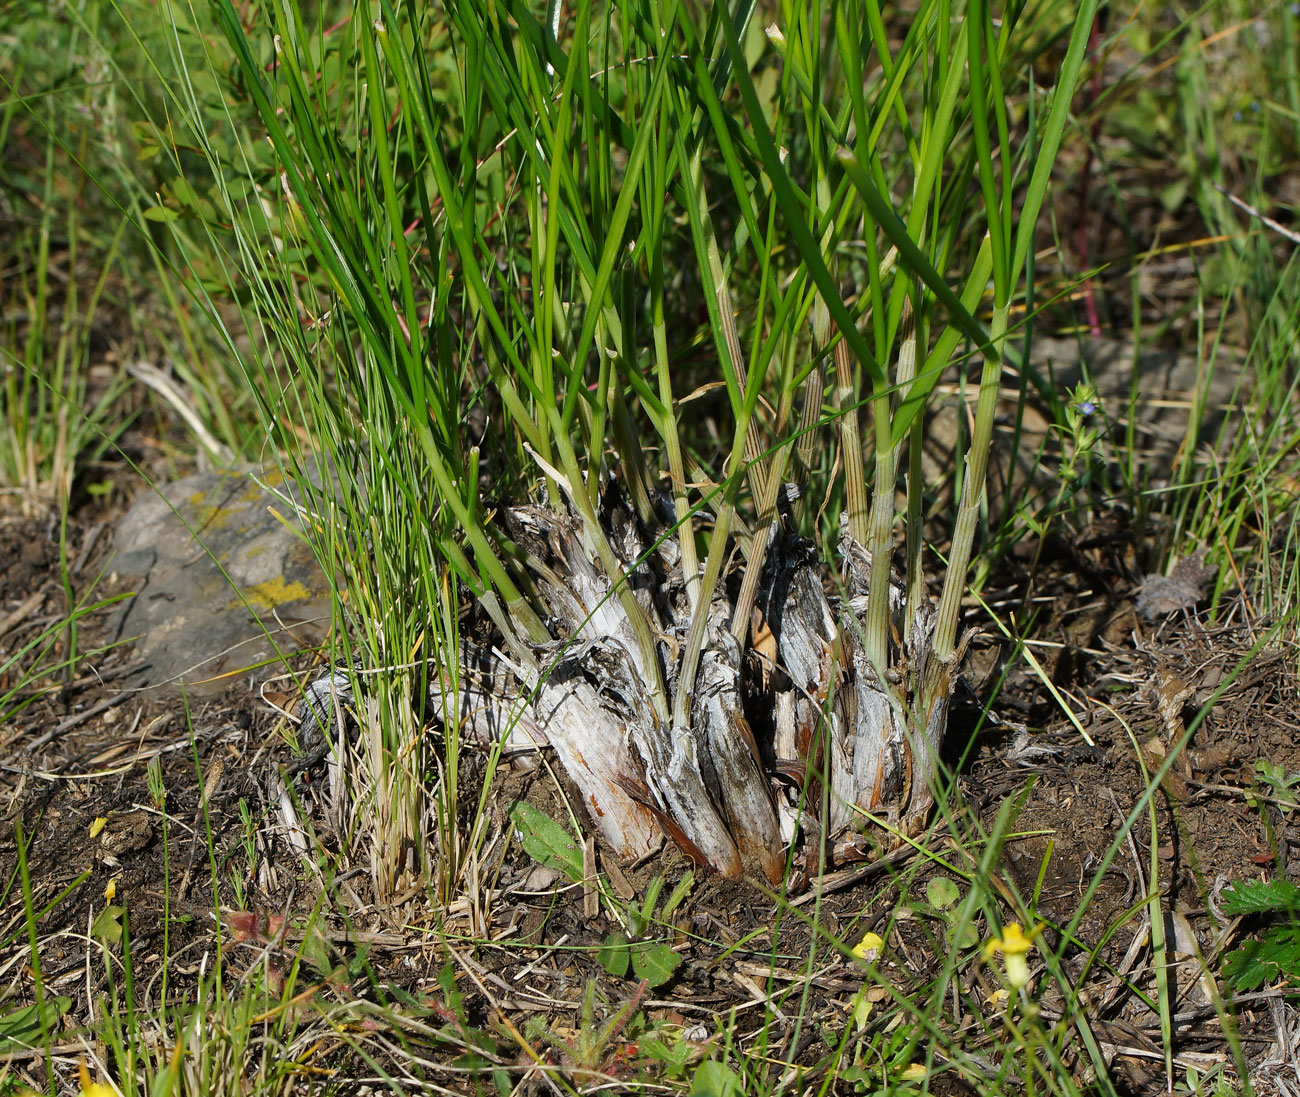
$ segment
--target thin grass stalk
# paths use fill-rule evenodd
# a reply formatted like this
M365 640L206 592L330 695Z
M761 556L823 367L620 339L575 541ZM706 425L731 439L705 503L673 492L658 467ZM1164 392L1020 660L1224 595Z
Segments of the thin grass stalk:
M796 447L799 468L806 477L813 467L813 459L817 449L816 428L821 419L825 385L822 355L829 333L829 312L820 304L814 308L820 309L821 316L814 312L814 361L803 386L801 414L798 427L799 437ZM816 333L821 328L821 335Z
M849 529L858 545L870 552L871 563L863 641L867 658L883 683L888 682L889 646L889 586L892 576L894 495L897 479L897 461L893 443L891 388L886 377L872 377L871 416L875 434L875 489L868 512L865 460L857 433L857 412L841 421L846 488L849 510ZM863 172L879 172L879 160L874 154L874 139L863 139L869 121L863 92L861 51L857 38L849 32L843 7L835 9L836 40L858 136L854 153ZM890 345L875 227L868 218L865 234L871 327L878 361L886 359ZM868 3L868 19L880 61L887 75L891 72L888 38L878 12L872 22ZM836 352L836 370L842 398L852 382L845 357Z
M845 475L846 509L850 533L857 542L865 547L870 544L869 503L852 365L849 346L842 337L834 342L832 351L835 368L835 393L839 420L841 452Z
M905 576L906 586L904 624L904 645L909 644L916 614L927 595L921 556L922 550L924 481L922 465L925 423L924 411L915 416L909 429L908 446L907 499L905 561ZM918 345L925 346L927 339L927 324L913 313L913 327L910 341L914 358ZM904 393L902 398L906 400L908 393Z
M895 387L900 397L905 399L915 379L917 354L918 326L910 297L905 296L899 328L899 348ZM904 438L900 435L893 439L894 460L896 464L902 454Z
M875 483L870 518L870 541L866 543L872 555L865 634L866 652L882 683L886 683L889 658L889 593L893 575L892 561L894 545L895 494L901 441L893 442L891 431L892 410L890 393L885 391L874 398L872 404L876 430ZM911 321L911 307L906 305L896 376L896 389L904 394L911 383L915 372L915 329ZM909 493L913 485L906 481Z
M1174 1090L1172 1002L1170 980L1170 956L1160 886L1160 846L1156 800L1152 798L1148 803L1148 823L1150 830L1148 854L1148 915L1153 963L1156 977L1158 1010L1168 1093ZM1131 730L1125 725L1131 739L1145 779L1149 782L1151 778L1142 755L1141 748Z
M733 496L735 491L734 478L717 510L712 541L701 579L700 602L694 612L683 648L677 687L673 702L672 719L673 735L680 734L690 727L694 688L707 629L709 607L728 553L726 542L730 535L735 509ZM732 464L739 467L739 461L733 460Z
M893 471L888 378L882 371L872 375L872 410L876 444L874 458L876 493L873 514L866 484L865 457L861 441L852 366L843 337L834 346L834 355L845 482L848 529L854 541L873 554L864 642L866 656L884 683L888 660L888 587L892 549L893 500ZM865 139L868 121L863 92L861 48L858 37L849 32L843 6L834 6L835 38L858 138L856 147L860 162L871 160L873 143ZM863 233L867 249L869 310L877 362L887 353L882 302L882 276L878 266L876 227L867 218ZM885 72L889 72L888 38L880 25L871 25L870 29ZM891 541L891 549L882 556L876 551L882 542L879 529L883 525L889 527L883 538Z
M611 408L610 423L612 436L622 473L620 480L630 497L639 519L648 528L653 528L656 523L653 504L649 496L647 470L642 448L622 389L615 380L610 386L610 402Z
M657 230L651 252L651 314L654 367L663 411L658 420L659 434L663 442L667 461L682 558L683 573L689 605L693 614L699 614L701 601L700 567L695 538L693 511L689 498L681 444L674 411L664 306L663 231ZM661 225L663 216L662 197L659 197L654 224Z
M821 128L820 97L812 94L806 71L819 71L821 33L808 34L806 25L807 11L800 5L791 27L791 38L787 49L783 51L789 71L804 76L799 84L804 90L803 97L805 120L811 146L819 153L815 162L816 179L814 190L820 209L831 210L831 193L826 163L820 154L822 144L817 139ZM811 314L814 362L805 382L797 452L800 466L806 470L811 468L817 440L813 428L820 419L825 389L824 357L831 343L831 315L821 294L813 294ZM836 227L834 218L828 216L820 242L822 254L832 255Z
M764 578L764 565L778 519L777 502L784 478L790 449L782 444L771 455L771 462L761 481L759 495L755 500L757 516L741 586L733 611L730 630L732 636L742 648L746 642L760 585ZM768 268L772 252L774 221L769 215L767 244L762 250L762 273L757 311L760 316L765 313ZM776 429L781 430L781 416L788 413L790 391L783 387ZM756 339L755 348L756 362L770 362L770 355L763 356L763 348ZM793 303L795 291L791 290L787 305ZM747 432L747 449L752 432ZM782 378L788 377L788 372L782 371ZM776 331L782 330L778 319ZM749 425L754 426L752 413ZM778 317L783 310L778 307Z
M876 439L874 492L870 515L869 541L860 543L869 549L872 559L864 637L867 656L883 683L888 681L890 618L889 593L893 575L895 499L899 450L893 439L891 424L892 412L890 390L886 389L873 396L872 409ZM904 391L914 372L914 346L911 353L901 349L896 375L896 389ZM905 338L903 348L909 345Z
M721 260L713 228L704 181L701 158L701 148L697 147L689 162L688 180L698 219L691 222L694 228L697 224L713 285L715 312L726 350L726 356L723 360L724 372L729 361L731 374L734 378L733 399L743 400L748 390L748 374L735 323L735 313L729 292L727 275ZM763 486L767 478L766 459L757 423L751 415L747 422L744 447L745 474L750 486L751 495L757 500L764 496Z
M758 515L742 581L731 620L730 631L737 643L743 645L748 635L752 619L752 612L763 576L763 569L770 541L769 535L777 519L777 502L784 474L787 447L778 447L773 457L760 499L756 500Z
M690 726L694 689L707 629L710 607L721 573L723 564L730 551L728 546L741 476L746 467L744 455L753 400L747 399L742 407L736 426L723 494L717 510L713 533L701 580L700 601L693 614L683 649L673 710L673 734L679 734Z
M965 467L961 500L954 528L952 545L935 628L934 651L941 665L955 658L960 601L964 591L985 484L1001 370L1001 345L1006 332L1014 272L1020 270L1017 251L1020 241L1011 239L1011 181L1005 99L1002 94L1001 62L985 0L972 0L967 17L974 31L967 38L973 137L979 166L980 183L988 213L988 236L994 279L994 304L989 337L981 346L984 355L974 428ZM995 171L988 122L994 119L1001 158L1001 192ZM985 50L988 55L988 91L986 87Z
M957 513L935 630L934 649L939 661L949 661L955 656L961 599L965 592L966 582L985 484L1002 367L1001 357L995 352L984 357L974 426L966 462L962 499ZM1009 306L994 308L990 329L989 344L995 347L1000 345L1006 331Z
M433 829L441 844L436 885L442 902L450 902L454 897L472 838L464 833L458 821L460 816L460 778L461 726L458 721L447 721L444 727L444 740L437 793L434 802L436 817ZM430 629L432 653L438 669L435 685L440 694L444 711L457 711L460 692L460 653L462 649L455 587L444 568L437 577L426 576L426 600L436 608L437 614Z
M561 303L555 288L558 256L560 192L568 141L571 133L570 114L575 80L582 67L583 51L576 51L577 55L569 66L559 98L559 110L551 152L549 176L544 180L538 168L532 207L535 270L540 274L534 300L534 323L537 327L536 340L531 344L535 387L549 406L554 387L552 351L554 346L553 327L561 318ZM542 430L538 450L545 463L554 462L551 432ZM548 478L547 489L553 506L559 503L558 488ZM585 40L587 6L577 17ZM538 407L539 417L545 417L546 409ZM558 18L559 6L557 2L554 12Z

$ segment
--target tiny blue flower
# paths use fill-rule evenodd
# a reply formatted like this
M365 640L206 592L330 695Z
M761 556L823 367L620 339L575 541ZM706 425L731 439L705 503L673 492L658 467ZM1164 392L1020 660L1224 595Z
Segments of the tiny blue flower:
M1243 118L1243 115L1241 111L1235 111L1233 115L1233 120L1237 122L1241 122Z
M1096 406L1091 400L1083 400L1078 406L1078 410L1081 415L1085 417L1091 416L1096 410Z
M1295 2L1290 5L1290 11L1292 15L1300 15L1300 2Z
M1261 109L1260 104L1256 101L1252 101L1249 105L1250 109L1252 113L1258 113Z

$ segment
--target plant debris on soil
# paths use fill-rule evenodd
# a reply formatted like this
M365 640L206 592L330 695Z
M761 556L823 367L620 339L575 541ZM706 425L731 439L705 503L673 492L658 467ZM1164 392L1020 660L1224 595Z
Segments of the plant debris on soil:
M516 1076L536 1067L523 1048L541 1047L553 1068L603 1078L624 1076L654 1048L656 1026L671 1026L678 1039L663 1070L708 1056L719 1018L734 1017L735 1047L759 1053L786 1070L827 1068L865 975L861 961L844 950L872 930L885 935L874 973L900 994L924 993L945 960L945 936L914 900L936 871L905 846L884 860L824 874L803 894L778 901L754 883L698 878L665 924L641 928L676 956L670 976L657 986L612 974L600 955L616 925L608 905L523 850L507 812L521 798L562 822L571 808L546 767L505 773L494 790L477 889L436 902L422 888L380 905L362 861L304 870L303 833L336 855L349 844L320 807L321 777L294 765L293 729L247 679L203 704L131 689L133 652L121 647L98 653L109 609L82 617L77 642L89 654L70 681L41 678L22 686L3 732L1 869L13 881L21 835L38 933L44 993L71 999L55 1038L56 1070L71 1072L112 971L87 942L115 949L128 929L140 1008L162 1006L158 967L166 955L168 999L186 1001L220 949L229 975L281 980L299 957L325 1014L365 1020L352 1038L396 1072L413 1070L394 1050L423 1040L422 1077L464 1089L463 1056ZM1252 620L1242 600L1208 615L1191 580L1162 614L1137 612L1147 593L1122 516L1111 514L1070 544L1040 545L1032 593L1018 556L1009 557L998 596L1048 607L1035 631L1038 671L1016 660L986 714L984 703L1010 652L985 634L966 666L971 690L957 693L945 755L958 769L960 825L988 834L1009 802L994 881L1034 903L1045 948L1057 949L1077 910L1085 908L1062 951L1078 999L1049 990L1039 1004L1044 1020L1067 1017L1087 1002L1089 1022L1116 1074L1139 1093L1164 1086L1159 1016L1141 998L1156 986L1146 941L1151 839L1141 798L1158 771L1156 856L1174 962L1176 1061L1200 1068L1229 1061L1227 1035L1198 956L1222 956L1250 927L1215 910L1226 881L1300 874L1296 805L1260 783L1261 760L1284 774L1300 773L1294 651L1260 642L1268 623ZM7 654L66 613L52 528L40 519L9 517L0 522L0 642ZM583 855L630 907L662 876L665 896L690 868L672 847L627 866L591 844ZM1237 997L1237 1026L1248 1063L1267 1062L1289 1020L1279 991L1266 989ZM9 886L3 908L7 1011L34 1001L22 887ZM88 594L111 540L91 522L73 522L68 543L89 546L76 583ZM994 1015L993 978L974 951L959 973L965 1000ZM937 820L916 848L942 847L956 870L974 870L978 847L955 841ZM412 1028L394 1034L394 1013L374 1013L375 1002L400 1005ZM609 1024L600 1048L582 1043L592 1019ZM1069 700L1079 724L1063 719L1046 682ZM333 1039L319 1063L347 1054L347 1041ZM1096 871L1114 843L1119 850L1094 888ZM468 780L483 773L482 757L467 764ZM0 688L14 687L21 661Z

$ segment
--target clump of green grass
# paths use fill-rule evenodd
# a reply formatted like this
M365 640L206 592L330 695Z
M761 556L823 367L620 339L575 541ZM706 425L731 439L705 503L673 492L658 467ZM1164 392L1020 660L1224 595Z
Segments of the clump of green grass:
M379 864L427 873L422 850L439 850L452 877L458 790L454 731L432 799L418 778L427 745L403 712L429 655L445 669L434 691L459 695L455 602L467 597L489 616L520 672L519 712L548 678L556 596L538 593L536 564L485 504L539 486L550 511L569 516L607 591L565 627L579 632L600 614L621 619L655 730L636 743L647 802L705 862L731 873L755 858L771 880L783 872L776 811L759 775L734 726L697 745L696 677L725 641L746 653L786 479L809 480L794 518L810 533L830 527L851 573L841 634L862 657L819 672L827 682L852 666L860 720L826 695L825 748L799 747L829 858L860 812L883 810L914 828L930 808L960 632L959 610L976 535L1008 326L1083 57L1092 8L1067 21L1004 15L927 3L899 46L869 6L830 14L784 9L774 23L632 4L600 17L584 6L554 27L517 12L503 24L489 4L456 7L445 22L382 7L373 18L307 24L296 10L275 8L272 40L251 41L231 7L214 8L224 39L170 58L190 94L178 102L185 146L202 150L209 205L164 198L155 217L224 240L223 209L259 321L287 360L284 372L247 363L268 421L303 412L332 467L362 471L313 496L312 540L321 559L350 589L343 612L364 664L395 667L392 681L370 684L383 769L401 760L384 789ZM982 359L975 425L940 596L934 608L924 581L918 453L928 393L965 343ZM670 624L645 610L627 577L643 564L615 551L604 493L612 480L652 542L673 541L686 603ZM589 773L553 723L551 745L607 821L645 813L615 779ZM1057 39L1067 46L1062 80L1015 126L1006 105L1037 53ZM890 609L896 487L908 489L902 604ZM241 75L223 91L221 125L196 106L206 91L192 74L223 68L223 56ZM675 328L687 294L703 300L704 340L679 344ZM723 428L710 440L683 398L703 387ZM265 130L276 162L243 155L250 123ZM738 591L728 591L723 571L736 542L746 557ZM176 197L201 189L178 151ZM467 439L462 425L477 420L506 428ZM707 365L683 373L674 356L703 355ZM606 837L632 855L641 845L608 828ZM994 293L986 323L977 318L990 278ZM709 793L697 771L728 773ZM806 502L824 497L834 505L824 516ZM196 15L168 9L187 28Z
M829 1031L827 1076L886 1091L941 1063L985 1091L1060 1077L1076 1093L1067 1046L1077 1038L1104 1091L1109 1075L1060 963L1088 903L1041 960L1069 1008L1047 1025L1023 986L993 1015L962 977L980 967L967 931L1008 942L1004 921L1034 927L1036 906L993 883L1001 837L952 826L961 804L940 784L930 720L946 687L910 677L900 658L928 596L919 455L928 399L952 364L979 394L930 641L940 667L960 649L961 602L978 535L997 384L1030 333L1010 324L1018 306L1035 315L1034 231L1095 11L926 3L900 28L872 3L809 11L787 4L766 17L632 2L601 11L552 5L547 18L484 0L440 10L267 8L260 38L232 6L125 11L154 78L130 136L157 185L124 184L122 204L180 263L156 267L166 295L180 282L226 340L239 398L205 352L189 389L209 397L201 417L230 450L249 444L239 417L253 414L307 491L312 546L338 585L342 662L368 668L359 742L344 766L350 857L368 861L381 899L431 879L443 899L478 871L484 804L461 780L461 722L443 719L441 741L427 735L409 701L433 693L449 714L476 685L460 658L464 607L480 605L512 658L546 674L536 646L553 644L531 560L503 522L504 502L535 498L573 519L644 660L647 701L665 730L692 728L694 672L721 635L758 648L754 614L770 544L795 527L835 571L857 546L873 554L847 636L893 693L917 776L890 824L922 819L934 792L957 849L978 851L974 865L946 864L963 897L933 922L942 973L903 992L880 983L897 1024ZM1244 572L1253 564L1265 613L1277 622L1294 612L1294 511L1293 271L1278 264L1264 229L1211 196L1228 178L1217 155L1190 173L1210 225L1242 244L1202 300L1246 301L1259 332L1251 358L1257 394L1220 467L1190 446L1176 468L1169 545L1214 544ZM14 481L65 483L96 431L60 450L59 408L78 430L111 413L86 405L83 333L71 329L51 347L11 337L6 406L19 410L6 452ZM602 504L613 481L636 519L679 553L688 623L670 643L645 626ZM207 999L185 1024L216 1018L230 1045L199 1052L196 1088L215 1082L224 1062L249 1059L253 1013ZM734 1026L721 1032L722 1060L695 1068L701 1085L767 1087L762 1047L731 1048ZM44 212L24 238L22 296L49 314L48 240L56 214ZM850 803L828 760L803 767L805 820ZM1193 78L1202 54L1184 57L1187 129L1211 147L1223 122ZM952 996L964 994L990 1045L1006 1050L997 1069L950 1034ZM1283 55L1281 104L1261 112L1272 128L1297 115L1295 57ZM67 142L50 138L33 191L53 192ZM1120 490L1139 510L1145 486L1131 438ZM1030 84L1035 58L1066 59L1052 88ZM902 540L901 616L888 613L895 542ZM582 1070L612 1065L605 1048L567 1045ZM1063 485L1038 522L1053 523L1076 499ZM836 855L830 828L811 845L814 870ZM1156 989L1171 1084L1168 985ZM1164 925L1154 886L1134 915ZM130 233L123 230L96 271L101 286ZM727 605L720 629L708 617L715 595ZM115 68L125 87L142 88L137 70ZM1124 831L1151 805L1160 773ZM7 116L35 109L26 90ZM93 11L86 40L107 34ZM323 466L328 487L307 486ZM77 236L85 218L63 214Z

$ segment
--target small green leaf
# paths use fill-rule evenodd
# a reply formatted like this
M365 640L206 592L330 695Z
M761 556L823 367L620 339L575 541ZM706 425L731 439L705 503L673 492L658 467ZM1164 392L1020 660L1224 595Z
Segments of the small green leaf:
M328 972L334 968L337 954L333 946L313 922L304 936L299 952L303 961L320 972Z
M152 221L165 223L172 222L179 220L181 215L176 211L163 206L154 206L144 210L143 216L147 219Z
M625 934L620 931L614 931L607 936L597 954L597 961L611 974L620 978L625 977L629 968L630 956L629 943Z
M679 882L664 905L661 912L661 918L667 920L686 898L693 886L694 874L688 871Z
M1164 209L1169 212L1174 212L1181 206L1186 198L1190 183L1190 177L1179 177L1159 190L1159 198Z
M956 904L961 896L958 887L950 878L941 876L931 879L926 886L926 893L929 903L938 910L947 910Z
M509 815L524 850L541 865L559 870L573 882L580 882L583 877L583 854L576 841L566 830L535 807L525 801L519 801L511 809Z
M653 922L655 908L664 883L664 876L656 875L648 884L642 907L642 921L647 926Z
M450 1010L462 1025L468 1024L464 1010L462 996L455 981L455 970L449 962L439 971L437 979L438 984L443 993L446 1008Z
M645 1037L640 1042L640 1047L643 1054L661 1063L669 1077L677 1077L683 1073L691 1054L692 1046L684 1040L669 1041L658 1037Z
M1232 916L1271 912L1300 911L1300 888L1283 877L1268 881L1232 881L1229 887L1224 889L1220 897L1220 905L1223 913Z
M975 926L968 921L960 932L955 932L955 927L951 928L949 934L950 943L959 949L965 950L973 947L979 943L980 938Z
M184 177L177 177L172 183L172 192L177 201L185 206L193 205L198 201L198 196L192 185Z
M732 1097L742 1091L742 1081L738 1074L724 1064L709 1059L699 1065L692 1080L689 1097Z
M636 978L645 980L649 988L656 988L669 980L681 962L681 957L672 951L670 947L663 943L647 943L631 945L632 965Z
M1250 940L1224 958L1223 974L1238 992L1251 992L1280 980L1292 987L1300 985L1300 935L1294 926L1271 926L1258 940Z
M95 939L105 943L116 943L120 941L123 933L122 917L125 908L118 905L108 905L101 911L92 924L91 935Z
M41 1014L34 1004L20 1008L0 1017L0 1054L28 1049L38 1045L42 1036ZM66 997L46 999L43 1005L46 1031L51 1030L63 1014L70 1008L71 999Z
M628 931L633 937L641 936L649 927L649 923L636 906L632 905L627 908L626 919Z

